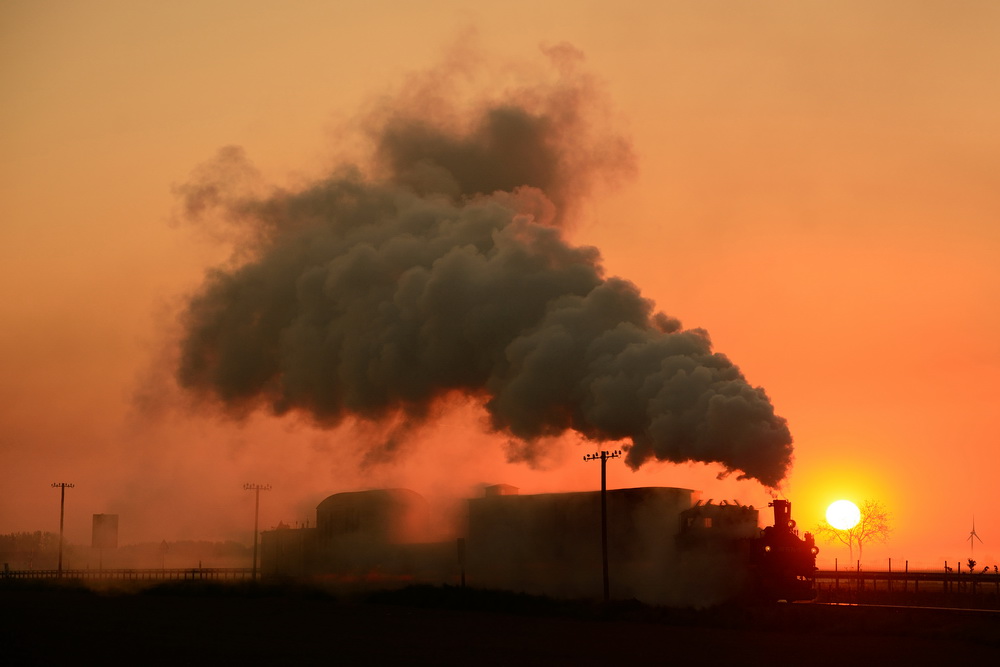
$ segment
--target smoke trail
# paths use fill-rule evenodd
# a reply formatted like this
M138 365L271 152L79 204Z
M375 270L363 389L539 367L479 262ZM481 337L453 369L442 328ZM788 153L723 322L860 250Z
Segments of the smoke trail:
M376 168L370 176L348 166L309 187L251 198L227 195L218 175L252 173L238 149L226 149L215 166L181 189L187 210L197 215L216 205L242 226L252 243L238 264L214 270L187 306L178 375L183 386L238 413L266 405L279 414L295 411L328 426L352 416L379 422L420 423L441 398L456 391L482 400L494 430L528 443L572 429L596 441L629 439L628 462L635 468L650 459L714 462L773 487L784 477L791 459L791 436L762 389L750 386L726 356L712 352L709 335L657 312L630 281L604 275L597 249L568 244L561 229L592 182L629 163L628 145L618 137L597 132L587 114L586 81L568 75L547 88L522 89L503 102L483 105L464 122L441 122L436 114L382 112L372 135Z

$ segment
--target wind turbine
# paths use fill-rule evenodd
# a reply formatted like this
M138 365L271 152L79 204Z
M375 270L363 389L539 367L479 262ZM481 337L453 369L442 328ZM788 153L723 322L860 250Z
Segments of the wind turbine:
M976 532L975 528L974 517L973 515L972 529L967 540L970 541L971 550L974 555L974 540L979 540L982 545L983 542Z

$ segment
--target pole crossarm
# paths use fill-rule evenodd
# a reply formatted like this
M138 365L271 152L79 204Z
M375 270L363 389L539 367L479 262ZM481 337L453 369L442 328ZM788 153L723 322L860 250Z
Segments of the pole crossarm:
M597 460L605 461L609 459L613 459L621 457L622 453L619 449L611 452L603 450L593 454L584 455L583 460L586 462Z
M243 486L244 490L263 491L267 491L272 489L271 484L254 484L248 483Z

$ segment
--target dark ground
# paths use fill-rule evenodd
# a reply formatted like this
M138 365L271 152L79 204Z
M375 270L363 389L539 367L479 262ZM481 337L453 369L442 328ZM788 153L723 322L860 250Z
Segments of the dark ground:
M953 664L985 658L990 665L1000 656L1000 614L821 606L806 604L721 608L703 611L658 609L624 602L608 606L448 588L418 588L377 595L336 596L309 590L244 585L210 586L173 584L131 593L95 593L72 585L0 585L0 665L122 664L153 665L251 664L420 665L571 665L678 664L678 659L706 665L893 665Z

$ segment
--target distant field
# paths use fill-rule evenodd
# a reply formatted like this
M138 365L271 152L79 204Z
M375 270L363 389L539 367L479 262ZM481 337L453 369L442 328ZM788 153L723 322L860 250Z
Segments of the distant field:
M605 605L455 588L421 587L364 596L339 596L320 591L244 584L208 585L188 582L162 585L135 593L98 594L73 585L0 585L0 641L5 665L93 664L97 662L144 664L245 664L444 665L572 665L672 664L680 658L702 664L778 665L925 664L937 658L948 663L1000 655L1000 614L834 607L805 604L687 610L662 609L631 603Z

